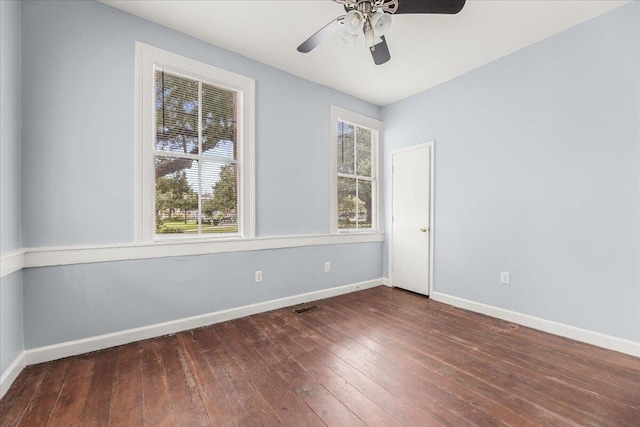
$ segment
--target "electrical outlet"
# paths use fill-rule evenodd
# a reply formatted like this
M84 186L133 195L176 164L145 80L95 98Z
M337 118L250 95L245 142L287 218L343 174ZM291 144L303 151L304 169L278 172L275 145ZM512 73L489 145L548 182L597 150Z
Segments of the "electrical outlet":
M325 262L324 269L325 272L330 272L331 270L331 263L329 262Z
M500 272L500 283L503 284L510 284L510 273L508 272Z
M262 270L259 270L255 272L255 282L257 283L261 283L263 280L263 274Z

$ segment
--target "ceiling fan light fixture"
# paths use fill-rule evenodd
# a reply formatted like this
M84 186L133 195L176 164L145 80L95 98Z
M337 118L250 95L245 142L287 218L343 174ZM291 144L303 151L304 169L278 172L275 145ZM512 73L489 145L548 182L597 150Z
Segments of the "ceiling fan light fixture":
M374 34L379 37L385 35L390 28L392 19L390 14L387 14L381 11L376 11L371 18L371 25L373 28Z
M345 13L327 24L298 46L297 50L302 53L307 53L335 34L342 32L341 36L342 40L351 45L356 44L360 32L364 33L365 45L372 55L374 64L379 65L388 62L391 58L385 35L390 28L393 14L455 14L461 11L467 0L403 0L400 4L400 0L332 0L343 6Z
M351 10L345 15L344 22L345 31L352 34L357 34L361 31L363 27L365 22L364 15L360 12L356 10Z

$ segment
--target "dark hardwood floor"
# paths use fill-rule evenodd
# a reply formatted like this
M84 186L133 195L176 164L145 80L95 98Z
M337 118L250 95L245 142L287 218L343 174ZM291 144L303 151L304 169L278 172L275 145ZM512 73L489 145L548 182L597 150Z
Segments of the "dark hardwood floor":
M319 308L299 314L288 308L93 353L27 367L0 402L0 426L122 425L239 426L277 425L298 426L427 426L431 425L462 426L640 426L640 359L558 337L503 321L461 310L400 290L381 287L312 303Z

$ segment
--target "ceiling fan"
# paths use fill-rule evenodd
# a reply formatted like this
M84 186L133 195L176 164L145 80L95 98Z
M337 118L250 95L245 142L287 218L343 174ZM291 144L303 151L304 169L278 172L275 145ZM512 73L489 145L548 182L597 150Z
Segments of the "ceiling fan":
M457 14L463 7L466 0L332 0L343 5L346 13L340 16L319 30L297 48L299 52L308 53L334 34L342 30L342 39L350 45L354 46L361 31L364 33L365 43L372 55L375 64L379 65L386 62L391 58L384 34L390 29L392 14Z

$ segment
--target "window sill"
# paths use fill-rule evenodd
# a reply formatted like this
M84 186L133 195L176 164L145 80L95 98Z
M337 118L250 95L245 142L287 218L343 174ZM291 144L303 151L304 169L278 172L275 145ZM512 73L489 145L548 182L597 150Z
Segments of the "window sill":
M367 234L384 234L384 232L379 230L375 230L365 229L361 230L355 229L339 229L333 233L338 235Z
M248 240L239 235L230 235L220 236L205 234L207 235L187 235L168 237L164 237L161 235L154 236L153 240L145 244L176 244L187 243L191 244L196 243L204 243L225 242L241 240Z

